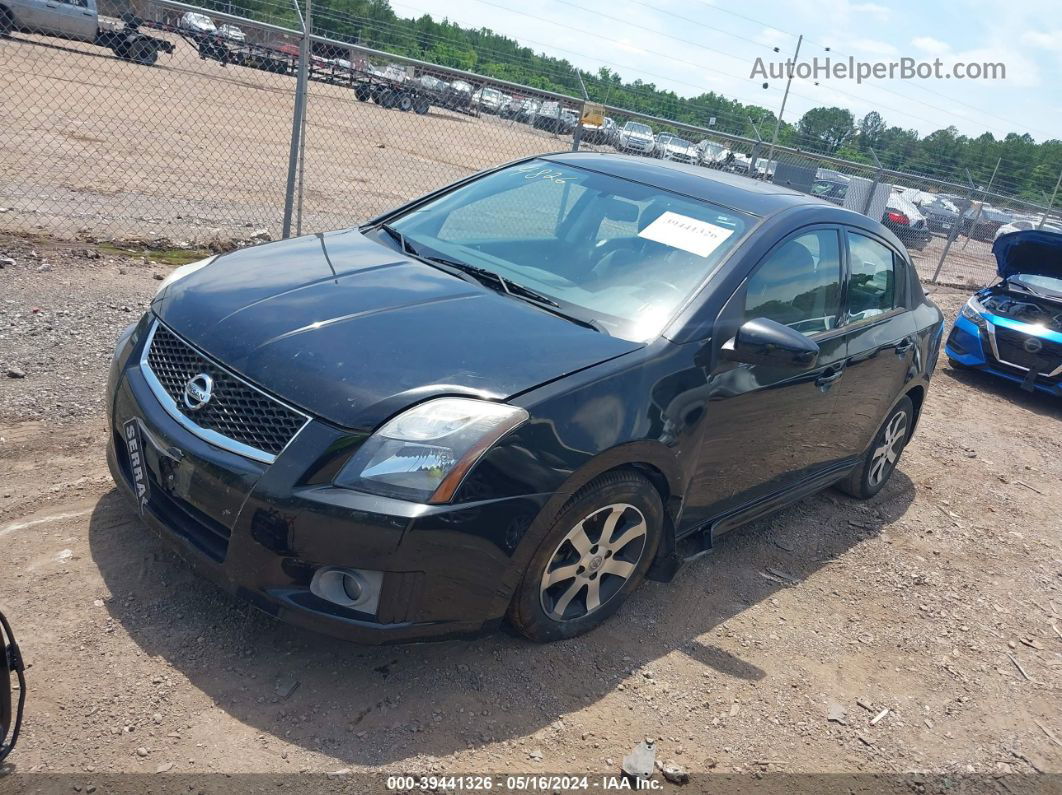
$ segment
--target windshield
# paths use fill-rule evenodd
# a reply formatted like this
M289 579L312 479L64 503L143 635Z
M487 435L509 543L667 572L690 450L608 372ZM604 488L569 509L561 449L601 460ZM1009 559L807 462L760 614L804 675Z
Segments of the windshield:
M680 138L673 138L669 141L669 145L677 147L688 148L693 145L690 142Z
M609 334L639 341L655 337L685 301L711 274L752 222L752 218L721 207L607 175L536 159L491 173L407 213L390 224L420 256L443 258L490 271L517 286L534 291L565 313L591 322Z
M1045 291L1056 294L1062 295L1062 278L1054 277L1038 274L1033 274L1017 273L1008 278L1017 280L1035 290L1041 291Z
M645 125L636 123L629 123L625 126L628 132L652 136L652 129Z

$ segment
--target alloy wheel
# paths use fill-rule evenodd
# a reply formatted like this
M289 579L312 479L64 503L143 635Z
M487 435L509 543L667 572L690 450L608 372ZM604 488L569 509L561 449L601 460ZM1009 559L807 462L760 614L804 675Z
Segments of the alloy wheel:
M895 466L907 438L908 416L906 411L898 411L885 427L883 437L880 443L873 453L868 473L868 480L871 487L875 487L887 477Z
M648 529L645 517L639 509L627 503L615 503L596 510L577 523L559 544L544 570L540 584L541 607L549 617L557 621L569 621L582 618L599 609L617 595L634 574L645 551Z

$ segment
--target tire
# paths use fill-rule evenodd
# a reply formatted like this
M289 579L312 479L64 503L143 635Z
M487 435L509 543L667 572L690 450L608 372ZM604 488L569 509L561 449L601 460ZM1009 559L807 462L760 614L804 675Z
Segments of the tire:
M408 112L413 109L414 103L413 96L403 93L398 95L396 101L396 107L403 112Z
M914 408L911 399L904 395L885 419L866 454L862 463L855 468L846 479L838 483L837 487L845 493L858 499L869 499L877 494L885 486L895 469L910 436L914 420Z
M391 109L395 108L398 102L398 96L397 92L390 90L385 90L380 96L380 105L387 109Z
M953 369L960 370L967 370L972 369L967 365L962 363L948 355L947 359L949 364Z
M153 65L157 62L158 52L156 48L152 43L145 41L136 41L129 47L128 58L136 63L149 66Z
M0 8L0 37L5 37L10 34L14 27L14 21L9 11L5 8Z
M369 87L364 85L360 85L355 88L355 95L358 100L364 102L371 99L373 93Z
M417 97L414 101L413 108L414 112L419 115L423 115L427 114L430 108L430 103L428 99L423 97Z
M527 568L510 605L507 618L516 631L534 642L549 642L577 636L592 630L617 611L625 600L641 583L656 553L663 527L664 509L658 492L646 478L634 471L617 471L603 475L585 486L572 496L558 514ZM597 606L591 604L596 595Z

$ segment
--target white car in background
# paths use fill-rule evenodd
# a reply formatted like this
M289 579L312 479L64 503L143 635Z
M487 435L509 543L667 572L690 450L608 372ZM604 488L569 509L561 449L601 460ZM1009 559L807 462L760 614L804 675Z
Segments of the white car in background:
M721 144L706 139L702 139L696 146L699 164L705 166L711 166L719 164L723 161L730 150Z
M218 30L211 18L203 14L194 12L187 12L181 16L178 23L178 27L183 30L195 33L207 35L216 34Z
M217 29L217 34L221 37L233 43L242 44L246 42L246 34L238 27L231 24L222 24Z
M652 129L647 125L636 122L627 122L618 132L616 137L615 148L623 152L631 152L650 155L654 152L655 142Z
M472 102L478 105L483 111L494 114L499 113L506 97L499 90L489 87L483 87L472 94Z
M657 149L658 157L667 160L695 165L698 161L698 156L695 146L689 141L674 135L667 135L657 137Z
M1045 231L1062 233L1062 226L1045 222L1041 228L1039 219L1020 218L1002 226L995 232L994 239L997 239L1003 235L1014 232L1040 228Z

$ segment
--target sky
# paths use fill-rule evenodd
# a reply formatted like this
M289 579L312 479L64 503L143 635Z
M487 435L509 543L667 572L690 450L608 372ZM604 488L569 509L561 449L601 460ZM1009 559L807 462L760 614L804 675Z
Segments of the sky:
M628 81L639 79L690 97L709 91L779 112L786 82L751 76L756 59L781 60L792 56L799 33L804 35L799 61L830 58L874 62L908 57L927 62L939 57L946 72L956 62L1005 64L1005 79L888 79L867 81L794 79L786 107L784 120L794 123L808 108L826 105L849 108L857 119L875 109L889 125L917 130L921 136L951 125L973 137L987 131L999 138L1010 132L1028 133L1037 141L1062 138L1062 17L1058 0L958 0L954 2L862 2L850 0L612 0L390 0L396 14L407 17L428 13L437 19L445 17L466 27L487 27L537 51L561 57L590 72L607 65Z

